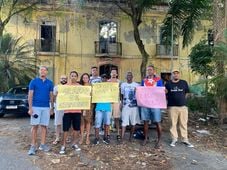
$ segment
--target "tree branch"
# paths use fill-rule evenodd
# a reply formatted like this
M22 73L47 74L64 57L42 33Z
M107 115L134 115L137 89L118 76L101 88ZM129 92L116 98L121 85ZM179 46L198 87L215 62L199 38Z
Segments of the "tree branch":
M133 14L128 11L124 8L116 1L112 2L122 11L128 15L128 16L132 17Z
M2 22L3 27L4 26L8 23L11 18L12 17L17 14L25 11L33 7L37 4L37 2L33 3L30 5L26 7L22 8L19 9L13 12L13 11L16 7L17 3L18 5L18 0L13 0L13 2L11 6L8 14L6 19Z

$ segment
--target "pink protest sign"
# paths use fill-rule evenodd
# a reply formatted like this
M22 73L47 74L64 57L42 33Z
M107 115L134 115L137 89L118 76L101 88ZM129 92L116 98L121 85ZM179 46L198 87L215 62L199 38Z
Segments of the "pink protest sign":
M136 88L136 97L138 106L140 106L148 108L167 108L166 98L165 91L165 87L147 87L141 86Z

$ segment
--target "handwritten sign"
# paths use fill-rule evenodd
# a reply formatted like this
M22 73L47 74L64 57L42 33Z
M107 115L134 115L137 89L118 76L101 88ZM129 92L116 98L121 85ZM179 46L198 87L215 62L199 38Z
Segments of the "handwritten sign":
M105 102L118 103L119 101L119 83L116 83L104 82L102 83L97 83L93 84L92 91L92 103L107 103Z
M58 87L57 104L57 110L79 110L83 109L84 110L88 110L90 109L91 95L91 86L77 86L63 85L59 85Z
M136 97L138 106L140 106L148 108L167 108L166 97L165 92L165 88L163 87L141 87L141 86L136 88Z

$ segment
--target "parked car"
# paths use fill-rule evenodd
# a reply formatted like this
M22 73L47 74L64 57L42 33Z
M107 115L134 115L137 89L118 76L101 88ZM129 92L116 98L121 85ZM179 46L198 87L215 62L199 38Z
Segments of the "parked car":
M2 117L6 114L24 114L28 112L28 87L24 86L18 86L12 88L6 93L4 93L0 94L0 117Z

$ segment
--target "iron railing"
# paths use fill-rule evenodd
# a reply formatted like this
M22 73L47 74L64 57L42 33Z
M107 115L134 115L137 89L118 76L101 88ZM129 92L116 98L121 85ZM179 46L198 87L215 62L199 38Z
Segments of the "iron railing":
M58 52L59 54L60 50L60 40L46 39L35 39L35 45L34 50L37 52Z
M156 56L169 56L171 59L171 45L166 45L156 44ZM176 56L174 57L178 56L178 50L179 46L178 44L174 44L173 47L173 56Z
M104 54L110 56L121 56L122 54L122 43L118 42L112 43L113 42L99 41L95 41L95 53L96 55L100 55Z

